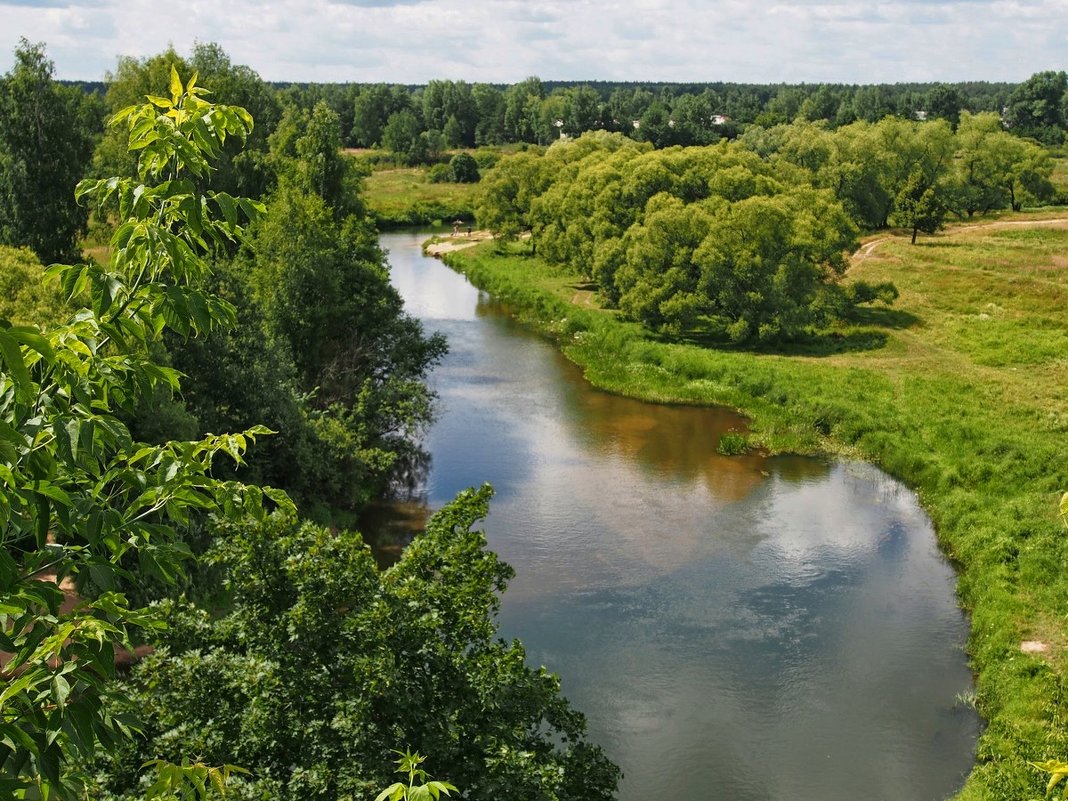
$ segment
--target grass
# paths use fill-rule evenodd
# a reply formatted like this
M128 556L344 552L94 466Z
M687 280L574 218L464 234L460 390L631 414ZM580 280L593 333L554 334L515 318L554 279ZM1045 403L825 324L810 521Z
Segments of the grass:
M1017 216L995 226L960 227L912 246L898 236L882 241L868 257L854 261L846 280L893 281L902 293L892 312L875 310L790 355L710 348L699 344L665 341L599 307L591 287L525 253L521 244L502 256L491 243L445 257L480 287L508 300L559 345L597 387L652 401L727 405L747 413L753 421L747 444L777 451L844 454L873 461L914 488L934 522L943 551L958 568L958 596L971 618L969 653L977 675L976 706L989 722L978 744L976 766L958 798L969 801L1042 797L1045 780L1027 761L1068 758L1068 710L1065 677L1068 666L1068 536L1057 516L1057 502L1068 481L1068 216L1053 225ZM1024 654L1019 646L1023 640L1041 640L1049 646L1044 654ZM875 346L839 349L818 343L854 339Z
M430 183L427 179L427 168L418 167L375 170L365 181L364 197L368 207L380 227L389 227L443 223L448 223L457 218L469 219L473 217L475 200L478 184Z

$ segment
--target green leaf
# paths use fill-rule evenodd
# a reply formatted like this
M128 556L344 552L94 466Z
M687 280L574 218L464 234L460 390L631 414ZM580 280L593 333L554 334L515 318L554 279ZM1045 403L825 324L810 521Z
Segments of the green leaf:
M375 801L386 801L386 799L394 799L402 797L406 787L401 783L397 782L385 789L376 796ZM396 794L400 792L400 796Z
M32 382L20 349L14 338L4 329L0 327L0 354L15 382L16 394L20 401L27 404L32 396Z
M180 98L183 94L183 86L176 69L172 63L170 71L170 90L174 104L177 104Z
M52 694L56 704L60 710L64 709L71 689L69 684L62 674L58 674L53 678L52 685Z

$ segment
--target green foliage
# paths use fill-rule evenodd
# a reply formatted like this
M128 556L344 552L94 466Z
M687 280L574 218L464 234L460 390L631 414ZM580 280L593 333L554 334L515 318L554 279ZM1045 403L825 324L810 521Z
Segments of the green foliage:
M384 145L383 134L390 116L398 112L411 110L412 100L405 88L401 86L388 86L384 84L377 84L362 88L354 100L353 137L357 145L365 147Z
M914 170L906 184L902 187L895 199L894 219L901 225L911 230L911 243L915 244L918 232L934 233L941 228L946 214L946 208L933 185L931 185L920 170Z
M48 328L62 321L67 314L57 280L49 277L35 255L28 249L16 249L0 246L0 317L17 325L35 325L42 328Z
M394 751L399 755L397 773L407 774L408 783L397 782L385 789L376 797L376 801L430 801L437 801L442 794L448 796L458 788L447 782L431 781L426 771L417 767L426 759L417 753ZM414 784L418 780L420 785Z
M261 316L263 340L280 349L293 368L312 444L300 446L305 457L283 467L288 480L281 483L301 497L345 507L359 506L384 491L389 481L420 458L413 436L430 420L432 395L423 383L428 370L446 350L442 336L425 337L420 323L404 313L401 299L391 284L374 228L366 220L351 215L339 221L320 197L283 184L255 232L255 255L243 263L244 279ZM221 384L221 380L202 371L207 380Z
M427 181L431 183L451 183L457 181L451 164L434 164L427 170Z
M1055 760L1049 760L1044 762L1029 762L1032 766L1044 772L1051 774L1046 790L1047 797L1054 792L1059 784L1068 777L1068 763ZM1068 785L1065 785L1061 798L1068 798Z
M77 196L98 205L116 201L121 220L111 241L111 264L54 268L67 296L88 303L66 323L49 331L0 323L0 526L3 548L0 552L0 649L12 655L5 668L13 678L0 695L0 785L9 798L33 791L43 796L73 797L83 779L78 766L128 737L135 717L109 710L116 648L129 644L132 631L158 628L160 620L155 611L135 608L115 589L118 582L173 581L189 551L179 532L193 518L213 511L223 517L262 514L265 497L291 507L282 493L213 479L212 470L217 455L240 462L248 445L268 430L255 426L239 434L210 435L201 440L152 445L136 442L116 412L131 412L140 400L179 388L178 373L155 362L151 355L168 329L183 335L202 333L233 321L233 307L197 288L207 269L204 253L244 237L243 220L260 215L258 204L217 192L197 192L192 180L206 175L228 137L244 137L252 124L245 110L206 103L193 77L185 86L172 71L169 97L152 96L151 104L122 110L113 123L128 127L130 148L138 153L138 177L81 182Z
M270 138L271 158L282 183L291 188L319 196L339 219L351 215L362 215L364 211L359 195L366 172L357 162L341 154L341 130L339 116L324 102L320 102L309 112L300 110L292 106L286 108L282 121Z
M550 262L596 280L603 298L628 318L677 335L708 323L734 341L783 339L796 336L808 325L821 321L822 296L844 270L844 252L852 246L857 231L829 190L813 189L800 171L786 164L770 164L739 146L654 150L629 143L623 136L598 133L554 145L541 157L523 153L503 161L486 177L479 221L505 235L529 225L542 255Z
M172 67L182 74L197 72L199 85L216 97L226 97L233 105L245 108L258 123L243 141L229 140L214 161L214 168L210 176L211 187L217 190L259 198L274 180L266 155L268 135L277 125L281 112L276 94L247 66L232 64L228 56L217 44L198 42L188 57L181 56L171 47L161 53L141 59L120 55L115 71L107 76L106 105L113 113L132 104L142 103L147 95L159 96L167 94ZM117 128L109 128L94 152L92 174L98 176L123 175L134 176L137 163L127 149L125 136Z
M434 516L393 568L381 572L358 534L330 530L278 515L267 520L225 523L218 531L210 559L222 574L228 603L220 618L189 604L167 604L169 628L159 634L156 651L137 666L126 689L131 707L145 710L147 741L120 755L110 766L108 785L97 789L124 798L137 797L136 780L129 771L149 754L173 759L192 749L207 763L239 763L253 772L243 783L250 798L268 795L281 801L334 801L339 798L368 798L388 784L389 745L402 742L418 753L431 753L470 800L489 801L506 798L588 801L612 798L619 772L584 736L584 720L560 695L559 679L542 668L530 668L520 643L500 640L494 615L512 570L486 549L486 536L473 525L488 513L489 487L464 492Z
M1020 136L1033 138L1047 145L1058 145L1064 143L1065 129L1064 102L1068 83L1068 73L1050 70L1033 74L1028 80L1016 87L1009 98L1007 118L1012 131Z
M748 437L744 434L735 432L725 432L720 438L717 448L717 453L727 456L733 456L743 454L749 451Z
M423 135L423 129L419 120L413 112L408 110L403 110L391 114L382 132L382 146L392 151L406 164L418 164L426 161L429 153L427 139Z
M530 225L529 214L532 201L547 188L551 180L546 170L546 163L536 154L528 151L516 154L503 160L480 184L481 190L480 199L476 208L476 218L480 227L490 230L496 236L505 240L514 238Z
M76 239L85 230L86 212L75 203L74 189L89 163L97 125L90 115L88 102L77 89L61 86L52 79L53 65L47 58L42 44L32 45L23 38L15 52L16 64L0 81L0 244L31 248L44 263L74 258L77 252Z
M451 158L449 165L454 175L454 180L459 183L476 183L480 181L479 165L472 156L466 153L459 153Z
M145 792L145 801L206 801L213 797L225 797L231 775L248 773L242 769L231 765L219 767L208 766L202 762L191 762L184 758L180 765L156 759L146 762L144 767L154 767L158 777Z

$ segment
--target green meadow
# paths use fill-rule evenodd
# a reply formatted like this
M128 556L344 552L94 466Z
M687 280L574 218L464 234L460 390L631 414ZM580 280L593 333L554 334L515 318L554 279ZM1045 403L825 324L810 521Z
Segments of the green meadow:
M381 227L448 223L457 218L472 219L478 185L448 182L433 183L428 180L428 170L424 167L379 169L366 178L364 195L370 213Z

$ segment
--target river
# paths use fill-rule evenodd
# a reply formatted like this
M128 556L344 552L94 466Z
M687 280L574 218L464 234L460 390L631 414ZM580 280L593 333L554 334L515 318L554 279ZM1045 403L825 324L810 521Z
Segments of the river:
M450 353L431 377L440 399L438 419L425 438L432 463L418 502L436 510L461 489L490 481L497 491L485 526L490 546L517 570L499 613L502 637L522 639L530 661L559 673L566 697L587 715L590 735L623 770L620 801L681 798L733 801L937 801L958 790L972 765L980 720L965 700L973 686L964 651L968 623L954 600L954 572L938 551L932 526L911 491L869 464L793 457L719 456L715 448L723 431L744 428L744 420L724 410L652 405L595 391L552 345L514 322L504 307L419 249L425 233L383 234L393 281L411 313L448 338Z

